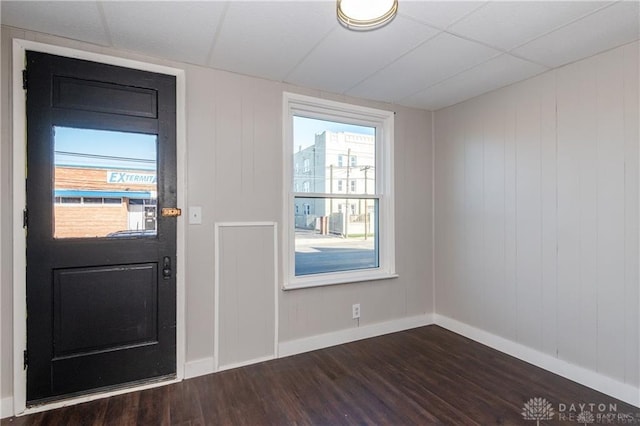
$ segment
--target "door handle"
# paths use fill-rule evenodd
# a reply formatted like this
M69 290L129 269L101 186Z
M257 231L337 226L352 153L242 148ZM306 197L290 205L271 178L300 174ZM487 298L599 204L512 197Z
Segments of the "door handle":
M163 259L163 265L162 274L164 279L166 280L170 279L172 275L171 260L169 256L165 256Z

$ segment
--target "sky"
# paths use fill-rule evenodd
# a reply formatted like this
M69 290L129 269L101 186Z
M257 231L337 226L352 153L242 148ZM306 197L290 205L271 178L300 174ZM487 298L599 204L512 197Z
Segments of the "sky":
M375 135L375 127L369 127L346 124L303 117L294 116L293 126L294 140L294 148L297 150L300 145L303 149L315 143L315 134L320 133L325 130L336 132L346 132L363 134L368 135Z
M138 169L155 170L156 152L156 135L88 129L82 129L56 126L54 139L55 163L67 165L80 165L94 167L104 166L109 167L121 167ZM60 152L73 153L77 155L64 154Z

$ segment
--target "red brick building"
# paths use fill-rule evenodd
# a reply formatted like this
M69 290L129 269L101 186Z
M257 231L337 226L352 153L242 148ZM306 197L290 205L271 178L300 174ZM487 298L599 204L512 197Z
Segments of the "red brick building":
M156 205L157 189L155 172L147 170L57 166L55 172L54 220L55 226L54 236L58 238L103 237L120 231L146 231L152 234L156 229Z

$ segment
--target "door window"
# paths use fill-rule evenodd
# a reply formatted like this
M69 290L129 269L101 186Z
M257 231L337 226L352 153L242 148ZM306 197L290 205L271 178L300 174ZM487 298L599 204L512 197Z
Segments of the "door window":
M157 135L55 126L54 130L54 221L54 238L137 237L152 237L156 235L157 163Z

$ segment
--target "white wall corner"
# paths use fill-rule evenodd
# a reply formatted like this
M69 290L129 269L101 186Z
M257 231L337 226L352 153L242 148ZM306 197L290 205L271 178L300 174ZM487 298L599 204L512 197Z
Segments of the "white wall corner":
M190 361L185 362L184 378L186 379L206 375L215 372L215 361L213 357L209 357Z
M337 331L303 338L279 343L278 350L279 357L285 357L347 343L355 341L410 329L433 324L433 314L430 313L421 315L399 319L352 328Z
M14 416L13 397L5 397L0 400L0 411L1 415L0 418L6 418Z
M588 387L635 406L640 407L640 388L627 384L585 368L581 367L521 344L439 314L434 314L434 323L439 326L497 350L544 369L558 375Z

